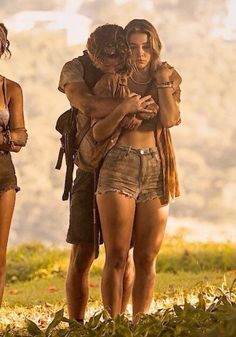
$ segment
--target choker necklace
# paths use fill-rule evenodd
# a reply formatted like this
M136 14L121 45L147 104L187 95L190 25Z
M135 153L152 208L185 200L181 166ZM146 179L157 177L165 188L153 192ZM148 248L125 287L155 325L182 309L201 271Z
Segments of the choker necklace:
M140 82L136 80L132 77L132 76L131 74L129 78L136 84L142 85L146 85L152 82L152 78L151 78L145 82Z

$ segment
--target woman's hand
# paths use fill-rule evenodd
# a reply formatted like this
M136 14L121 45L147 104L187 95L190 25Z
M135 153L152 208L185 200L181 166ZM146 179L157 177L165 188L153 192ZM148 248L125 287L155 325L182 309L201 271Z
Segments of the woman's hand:
M11 141L15 144L13 145L24 146L25 146L28 138L28 135L26 129L22 128L18 128L20 129L16 129L10 132L11 137Z
M137 114L137 118L143 120L154 118L157 114L159 110L159 106L156 103L152 97L149 100L143 104L143 107L145 110L148 106L148 112L144 111L142 112L138 112Z
M132 93L127 97L126 97L120 105L120 107L124 113L126 115L130 113L143 112L150 113L154 112L153 111L149 109L149 104L150 106L153 102L151 95L146 96L142 97L141 96L134 93Z

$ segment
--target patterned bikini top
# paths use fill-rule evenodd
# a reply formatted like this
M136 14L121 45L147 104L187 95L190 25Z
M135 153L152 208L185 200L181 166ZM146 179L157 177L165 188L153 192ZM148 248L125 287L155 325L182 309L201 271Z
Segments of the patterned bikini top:
M0 87L2 91L3 95L4 103L4 108L0 107L0 131L3 131L7 129L9 122L9 116L10 118L9 111L7 101L7 93L6 82L6 78L0 75L0 84L2 81L2 86Z

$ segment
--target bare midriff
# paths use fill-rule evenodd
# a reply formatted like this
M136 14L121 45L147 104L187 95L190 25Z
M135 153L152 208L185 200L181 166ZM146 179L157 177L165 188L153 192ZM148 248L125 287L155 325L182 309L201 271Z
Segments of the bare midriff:
M134 148L151 148L156 147L155 137L154 135L154 131L156 128L156 124L154 120L147 120L142 123L138 129L130 131L122 128L122 132L117 143L117 144L121 145L130 146ZM128 80L128 86L131 92L134 93L138 94L142 96L145 96L148 87L146 86L140 85L133 83L129 78Z
M156 146L155 140L154 133L153 131L142 131L136 130L134 131L123 131L118 140L117 144L121 145L130 146L134 148L151 148Z

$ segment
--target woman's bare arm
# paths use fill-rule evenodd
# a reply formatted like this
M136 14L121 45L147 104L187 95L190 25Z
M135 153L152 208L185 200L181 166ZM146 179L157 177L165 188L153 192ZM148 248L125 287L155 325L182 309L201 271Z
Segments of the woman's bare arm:
M123 99L122 103L115 108L108 116L98 121L93 127L93 135L95 140L99 142L103 141L113 134L116 129L125 116L129 114L134 113L140 110L142 106L143 103L150 101L150 96L141 97L140 95L132 94L130 96Z
M9 102L8 106L10 114L10 118L9 123L11 140L14 144L14 148L12 148L8 145L3 144L3 135L1 132L0 141L0 149L7 151L19 152L22 146L25 146L27 139L27 133L25 127L23 109L23 97L22 90L19 84L13 81L7 80L7 90Z
M171 67L168 64L164 63L158 70L155 76L156 78L157 87L163 83L171 81L173 82L173 88L169 87L163 88L158 88L159 113L160 119L162 126L168 128L174 126L178 124L180 120L180 113L176 98L173 94L178 89L181 82L181 78L177 72Z

